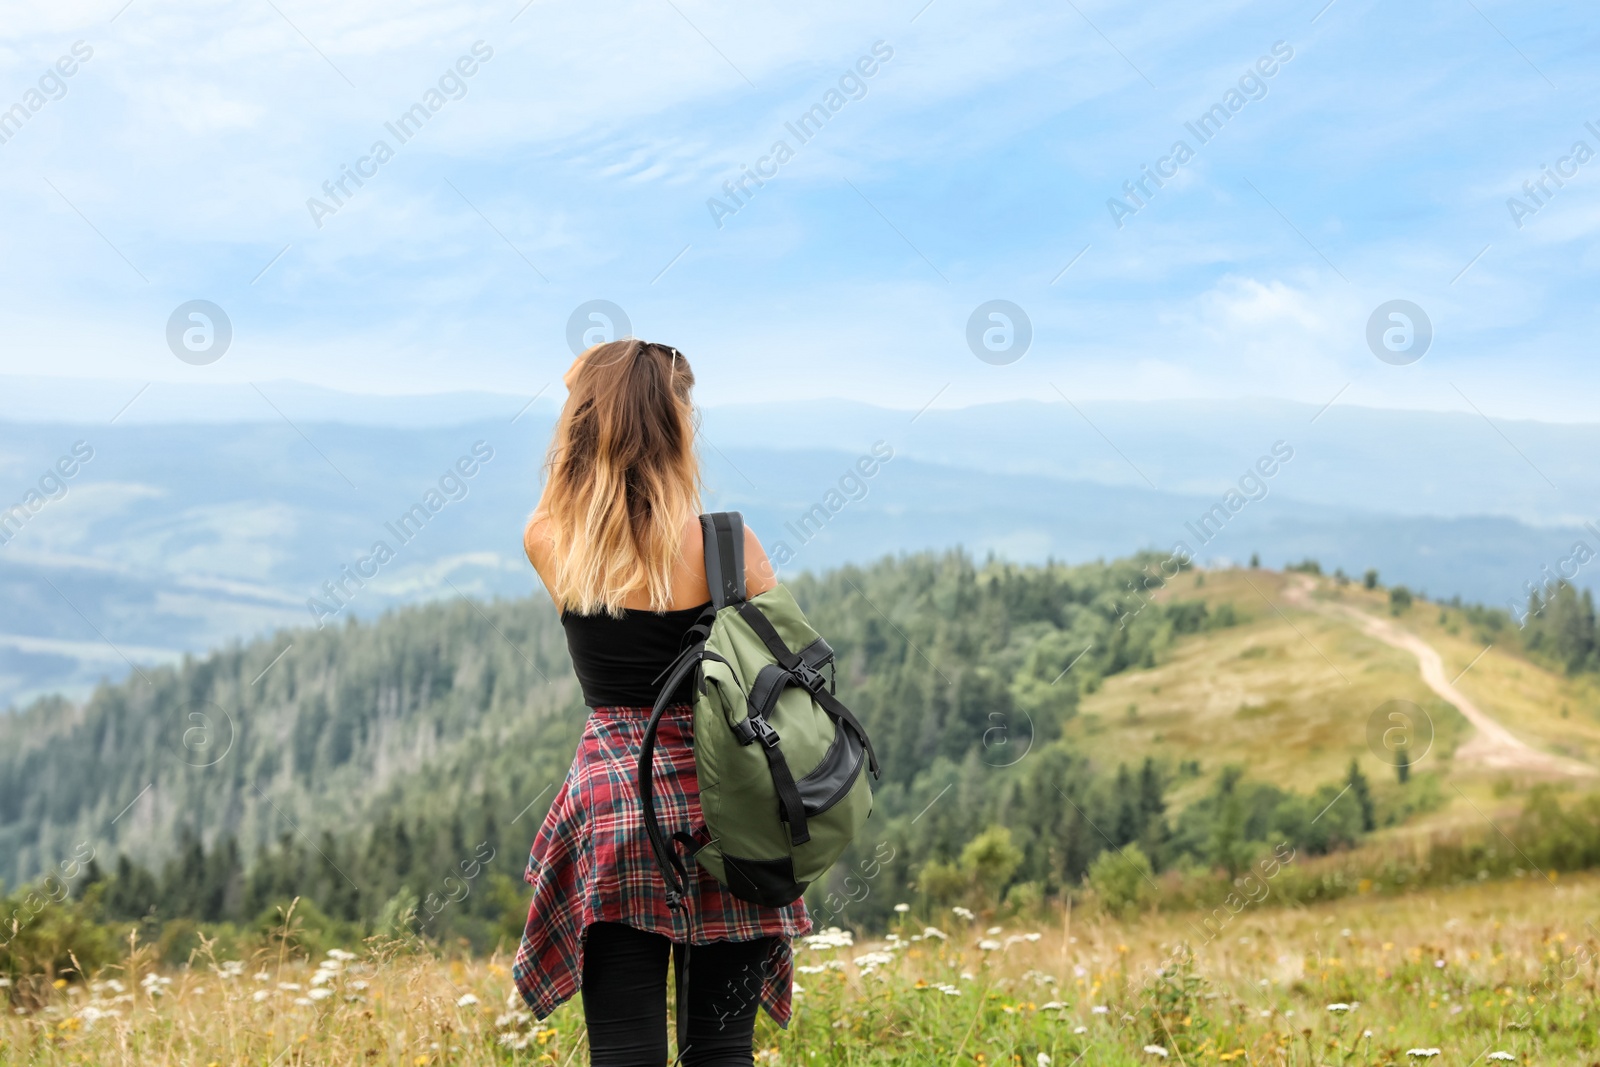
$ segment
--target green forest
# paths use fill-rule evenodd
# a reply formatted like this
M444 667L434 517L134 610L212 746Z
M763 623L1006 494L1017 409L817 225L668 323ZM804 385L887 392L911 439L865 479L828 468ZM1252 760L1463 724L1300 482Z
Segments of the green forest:
M0 720L0 874L11 887L44 878L78 900L86 920L133 925L178 961L206 923L265 930L297 896L299 922L353 934L412 934L481 950L516 939L527 911L521 874L532 837L570 762L585 715L555 612L543 598L477 604L462 598L326 628L288 631L101 687L83 706L48 699ZM1292 792L1227 767L1092 764L1060 736L1082 696L1119 671L1158 664L1182 636L1248 621L1243 605L1152 599L1168 561L1154 554L1092 565L1017 566L950 553L910 556L793 580L793 593L838 653L838 690L870 730L885 771L865 834L808 900L820 921L874 928L899 904L1025 907L1092 883L1104 899L1136 901L1151 873L1197 868L1236 874L1281 843L1312 856L1353 845L1379 821L1367 781L1353 763L1347 778ZM1595 662L1592 602L1555 588L1522 630L1527 647L1579 671ZM1173 811L1167 793L1178 780L1205 776L1204 797ZM1474 624L1497 630L1515 626L1502 614L1478 611ZM1573 618L1587 619L1587 647L1572 645Z

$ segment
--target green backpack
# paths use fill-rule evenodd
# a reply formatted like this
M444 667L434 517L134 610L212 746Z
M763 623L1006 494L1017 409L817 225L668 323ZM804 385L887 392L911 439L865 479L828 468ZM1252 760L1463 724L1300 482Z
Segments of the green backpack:
M872 795L863 765L877 778L880 770L865 729L832 692L833 651L808 623L788 590L782 585L746 600L743 519L737 512L700 515L711 605L690 632L690 643L663 674L665 679L648 722L638 762L638 785L647 830L673 906L682 906L689 874L672 841L684 842L691 858L740 899L772 908L790 904L832 866L872 812ZM694 751L704 829L666 836L657 818L653 793L653 760L659 722L673 692L691 672L698 672L693 708Z

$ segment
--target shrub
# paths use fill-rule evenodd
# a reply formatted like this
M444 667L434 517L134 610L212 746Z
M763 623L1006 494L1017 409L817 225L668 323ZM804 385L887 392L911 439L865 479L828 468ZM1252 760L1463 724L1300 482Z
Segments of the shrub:
M1108 850L1101 853L1090 866L1086 879L1104 908L1111 912L1121 914L1141 905L1150 899L1152 890L1151 880L1152 868L1149 859L1137 844L1130 844L1120 851Z

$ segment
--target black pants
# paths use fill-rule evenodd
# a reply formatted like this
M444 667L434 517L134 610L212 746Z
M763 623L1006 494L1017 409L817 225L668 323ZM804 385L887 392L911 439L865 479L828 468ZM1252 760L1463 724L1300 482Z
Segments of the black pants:
M583 959L582 998L593 1067L665 1067L668 1060L667 1015L667 963L671 951L680 987L683 983L683 948L665 937L618 923L602 922L589 926ZM764 970L779 947L774 936L747 941L693 945L688 955L687 1007L680 1007L680 1056L685 1067L750 1067L753 1063L753 1031Z

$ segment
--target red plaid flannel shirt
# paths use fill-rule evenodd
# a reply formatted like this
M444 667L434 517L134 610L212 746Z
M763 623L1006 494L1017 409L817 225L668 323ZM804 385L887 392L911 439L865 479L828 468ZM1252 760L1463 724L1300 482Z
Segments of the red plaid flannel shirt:
M636 781L637 761L650 708L598 707L589 715L573 764L533 843L525 879L534 886L533 901L512 972L516 987L534 1015L544 1018L581 988L583 936L592 922L618 922L690 945L778 936L781 944L763 971L760 1004L780 1026L787 1026L791 1013L793 962L790 940L811 930L803 900L777 909L740 901L691 860L687 915L668 907L664 883L645 830ZM692 713L689 704L670 707L659 721L654 792L658 816L665 833L702 828L692 742Z

